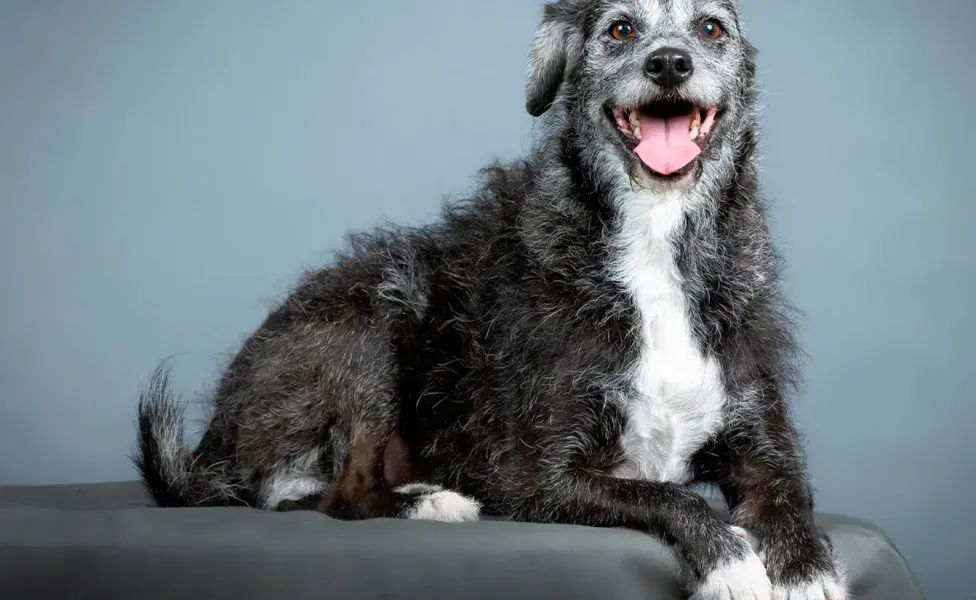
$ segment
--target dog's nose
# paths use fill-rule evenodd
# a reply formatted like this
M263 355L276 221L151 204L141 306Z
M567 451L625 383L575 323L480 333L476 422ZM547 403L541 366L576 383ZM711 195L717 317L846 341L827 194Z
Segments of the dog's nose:
M686 51L671 47L663 47L653 52L648 58L645 64L645 73L657 84L666 87L674 87L686 81L693 74L693 62L691 57Z

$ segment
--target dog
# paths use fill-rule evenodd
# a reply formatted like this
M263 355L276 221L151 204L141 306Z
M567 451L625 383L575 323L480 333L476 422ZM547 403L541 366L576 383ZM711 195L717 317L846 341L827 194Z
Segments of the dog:
M248 505L273 510L317 510L344 520L383 517L467 522L488 514L514 520L639 529L665 542L686 569L696 599L845 599L847 584L835 551L813 522L813 495L788 402L799 381L793 310L780 289L780 260L767 225L765 203L758 190L756 52L742 31L737 0L560 0L547 3L530 48L525 108L541 124L531 150L522 160L486 166L474 194L447 204L438 220L423 227L385 227L354 234L327 267L309 271L243 344L219 382L208 427L194 450L183 441L183 406L172 394L163 365L140 395L137 466L156 503L162 506ZM690 483L716 485L730 505L732 525L717 517Z

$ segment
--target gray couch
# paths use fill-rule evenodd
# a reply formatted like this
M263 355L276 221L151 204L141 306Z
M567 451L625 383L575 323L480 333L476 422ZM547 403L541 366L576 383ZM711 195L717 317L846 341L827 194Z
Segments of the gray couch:
M311 512L277 513L245 509L210 508L153 509L137 482L73 486L0 487L0 600L63 598L111 600L216 599L251 600L441 598L496 599L603 599L678 600L688 598L675 575L675 560L652 538L634 531L488 521L464 524L385 520L345 523ZM920 600L924 596L900 553L879 528L860 520L822 513L818 521L842 552L849 570L855 598L866 600Z

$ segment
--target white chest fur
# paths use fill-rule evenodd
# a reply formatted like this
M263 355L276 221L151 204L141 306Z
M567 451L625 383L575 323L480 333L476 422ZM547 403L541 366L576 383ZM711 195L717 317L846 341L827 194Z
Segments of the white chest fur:
M674 258L674 247L670 239L683 220L682 199L676 196L635 194L625 204L617 242L616 274L629 291L637 307L642 344L639 357L630 374L633 393L621 399L627 420L621 443L625 461L614 474L618 477L659 481L687 482L690 478L689 459L720 428L726 397L718 363L714 358L704 356L692 336L687 311L687 304Z

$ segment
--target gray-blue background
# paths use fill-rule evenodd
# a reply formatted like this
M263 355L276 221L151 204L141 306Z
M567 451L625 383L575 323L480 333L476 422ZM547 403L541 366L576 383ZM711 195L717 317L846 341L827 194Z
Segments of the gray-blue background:
M430 218L445 194L464 192L478 168L493 157L514 157L525 148L532 123L521 107L526 50L539 14L539 3L522 0L450 0L345 2L209 0L133 1L5 0L0 9L0 483L79 482L133 478L129 463L136 392L158 360L175 353L176 381L188 394L204 392L229 354L305 266L323 261L344 232L385 218L415 222ZM976 337L976 204L972 187L976 39L972 35L976 6L965 0L922 3L890 0L775 2L750 1L743 8L760 59L765 105L764 172L766 189L776 200L774 226L787 259L789 292L806 315L801 335L810 357L796 415L806 434L820 508L870 518L884 527L901 547L933 598L966 598L976 547L976 452L973 341Z

